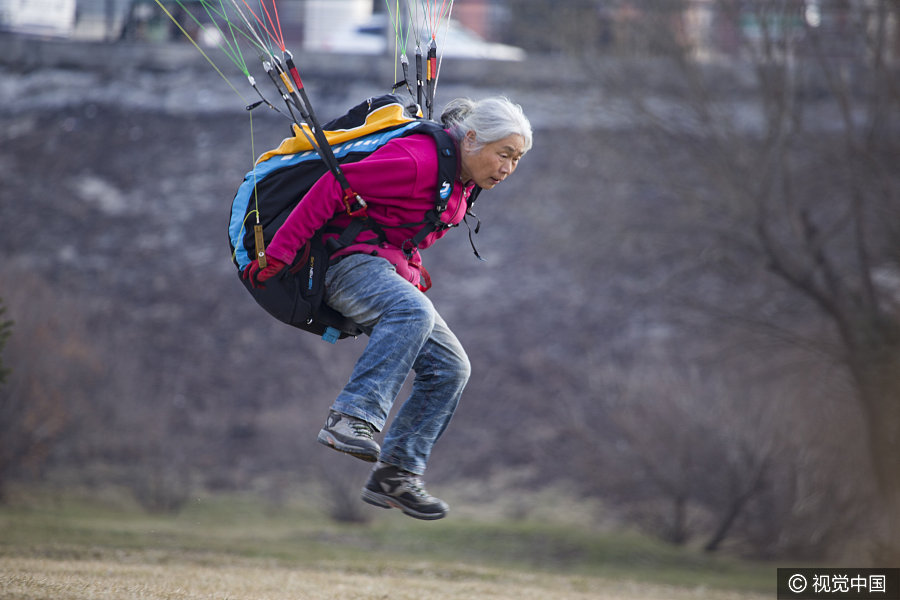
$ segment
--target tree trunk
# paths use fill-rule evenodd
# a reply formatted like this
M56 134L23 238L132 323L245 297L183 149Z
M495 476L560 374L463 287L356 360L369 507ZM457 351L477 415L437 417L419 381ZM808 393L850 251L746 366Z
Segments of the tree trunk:
M686 494L680 493L675 496L673 503L673 514L672 525L669 536L669 540L672 544L680 546L685 544L688 538L686 526L686 509L687 499Z
M881 533L875 541L874 557L880 566L895 566L900 563L900 343L874 352L863 353L864 358L853 363L852 372L858 386L868 432L869 451L879 495L879 521L875 530Z
M746 481L746 486L737 491L719 525L704 547L704 551L711 553L717 551L721 543L725 540L733 525L750 499L763 488L765 474L767 470L767 459L759 463L753 477Z

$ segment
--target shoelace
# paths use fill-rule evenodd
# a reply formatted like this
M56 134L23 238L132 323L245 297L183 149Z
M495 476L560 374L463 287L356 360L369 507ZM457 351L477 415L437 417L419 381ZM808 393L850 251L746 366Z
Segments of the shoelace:
M357 436L362 437L369 439L374 439L373 433L371 427L366 423L360 420L351 420L349 425Z
M407 479L407 485L408 489L418 497L427 499L431 497L424 488L424 484L421 478L417 476L409 476Z

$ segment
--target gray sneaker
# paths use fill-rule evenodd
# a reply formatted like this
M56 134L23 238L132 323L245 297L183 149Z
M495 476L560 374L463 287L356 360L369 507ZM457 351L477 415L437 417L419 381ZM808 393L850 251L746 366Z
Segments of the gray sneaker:
M326 420L326 424L318 434L317 441L338 451L346 453L369 462L376 462L380 454L380 447L374 440L374 427L366 421L331 410Z
M443 501L428 494L420 476L391 465L378 462L362 492L362 499L368 503L385 509L398 508L405 514L418 519L429 520L436 520L445 517L449 510L449 506Z

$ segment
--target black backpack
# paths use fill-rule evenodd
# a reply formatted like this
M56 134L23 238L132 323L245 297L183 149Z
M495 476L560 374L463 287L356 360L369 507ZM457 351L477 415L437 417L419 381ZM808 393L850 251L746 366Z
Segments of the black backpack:
M276 148L262 155L251 172L247 173L233 200L228 230L233 262L240 273L254 260L264 255L266 246L306 192L329 168L313 146L308 128L294 125L294 136L286 139ZM413 242L416 246L428 233L448 227L438 219L445 209L457 176L458 164L456 145L438 123L418 117L418 106L395 95L385 95L366 100L321 127L339 164L345 164L361 160L393 139L413 134L430 134L437 143L439 166L435 207L427 213ZM264 288L255 288L246 281L245 285L258 303L274 317L285 323L316 334L333 343L338 339L363 333L360 326L332 309L323 302L325 273L332 254L355 239L359 232L367 228L378 231L379 226L370 218L355 218L345 232L327 248L322 241L322 230L318 231L286 271L268 280ZM473 193L468 201L470 209L477 194Z

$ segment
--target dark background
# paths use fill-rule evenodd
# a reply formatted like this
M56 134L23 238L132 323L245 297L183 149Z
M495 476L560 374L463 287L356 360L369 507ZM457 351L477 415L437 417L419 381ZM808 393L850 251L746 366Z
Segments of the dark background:
M437 100L502 93L522 105L535 127L534 145L510 180L481 197L476 211L484 224L476 242L487 263L474 259L463 227L423 254L435 284L429 295L469 351L474 374L456 417L433 454L427 482L473 508L491 506L514 518L586 501L594 522L643 529L672 542L762 557L886 556L898 521L898 392L900 257L898 177L897 4L825 2L828 19L812 26L804 2L720 3L704 39L685 35L695 3L510 3L504 39L529 51L525 63L446 61ZM230 264L226 230L231 199L254 158L289 134L288 122L268 109L243 110L255 98L238 73L227 71L241 98L184 42L78 42L0 33L4 57L0 66L0 297L12 329L1 356L7 372L0 389L0 490L38 483L60 489L128 489L148 510L175 511L196 491L253 491L275 503L310 487L338 520L368 519L356 496L366 468L316 445L314 437L366 340L344 340L334 346L274 321L251 301ZM329 119L367 96L388 92L394 69L388 58L294 54L320 117Z

